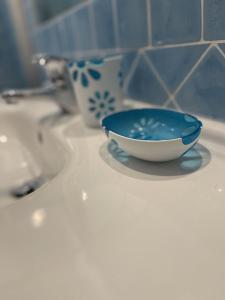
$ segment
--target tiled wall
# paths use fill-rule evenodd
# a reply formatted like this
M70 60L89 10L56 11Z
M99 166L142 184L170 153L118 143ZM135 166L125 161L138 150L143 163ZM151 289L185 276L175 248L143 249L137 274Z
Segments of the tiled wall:
M14 33L14 29L11 20L7 0L2 0L0 4L1 4L0 11L0 91L9 88L16 87L20 87L25 85L25 78L19 58L16 40Z
M124 71L126 75L124 90L132 98L144 100L153 104L201 114L211 117L225 120L225 0L91 0L84 4L75 8L40 27L33 27L31 34L35 39L38 51L62 54L72 57L77 56L104 55L117 52L125 52Z

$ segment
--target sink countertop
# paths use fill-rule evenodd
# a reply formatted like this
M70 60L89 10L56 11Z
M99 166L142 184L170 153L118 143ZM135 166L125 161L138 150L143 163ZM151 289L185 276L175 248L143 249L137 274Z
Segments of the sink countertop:
M51 124L51 130L63 145L67 158L63 170L50 182L32 194L6 207L0 209L0 284L1 298L5 300L17 299L22 300L63 300L146 300L224 300L225 290L225 149L225 124L201 118L205 124L199 144L184 157L177 161L157 164L142 161L132 158L112 144L108 144L105 136L100 129L89 129L84 126L79 114L70 118L54 119L46 116L59 112L51 102L32 101L32 103L21 103L18 109L25 109L37 119L41 117L47 124Z

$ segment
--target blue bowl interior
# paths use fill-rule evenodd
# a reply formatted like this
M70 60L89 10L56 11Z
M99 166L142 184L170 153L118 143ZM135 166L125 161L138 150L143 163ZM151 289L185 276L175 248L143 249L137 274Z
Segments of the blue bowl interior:
M106 132L111 131L122 136L129 138L140 140L148 140L152 141L169 140L173 139L182 138L184 144L188 144L192 142L200 133L201 128L202 124L198 119L188 114L181 113L169 110L159 109L134 109L132 110L119 112L108 116L103 119L102 124Z

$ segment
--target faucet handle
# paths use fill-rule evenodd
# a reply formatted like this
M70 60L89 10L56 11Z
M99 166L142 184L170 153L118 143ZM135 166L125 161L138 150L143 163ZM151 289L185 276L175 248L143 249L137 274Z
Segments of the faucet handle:
M44 70L47 76L48 80L52 83L57 86L62 86L63 82L67 81L68 74L67 68L66 66L69 61L69 60L63 57L56 56L47 54L35 54L32 59L32 63L41 66Z
M42 53L38 53L33 55L32 62L34 64L38 64L42 66L44 66L50 62L63 63L65 64L69 62L69 60L67 58L54 55L46 54Z
M55 89L54 95L62 109L68 113L73 114L77 111L76 104L76 97L74 93L68 70L67 65L70 61L70 60L64 57L54 55L46 54L35 54L33 57L33 64L37 64L43 68L47 76L48 81Z
M37 88L28 89L22 90L15 90L13 89L3 92L0 96L4 99L6 103L12 104L18 102L20 98L28 98L36 96L45 95L53 95L55 100L56 100L62 109L64 111L68 113L73 114L77 112L76 103L76 98L70 81L69 74L67 67L69 60L63 57L45 54L35 54L32 61L33 63L41 66L45 71L47 76L47 80L41 87Z

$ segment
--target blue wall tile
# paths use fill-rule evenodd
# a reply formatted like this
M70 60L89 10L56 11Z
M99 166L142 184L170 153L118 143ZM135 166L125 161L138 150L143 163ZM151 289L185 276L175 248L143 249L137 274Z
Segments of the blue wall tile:
M152 0L151 7L152 5L152 17L153 39L153 44L170 44L196 41L200 39L201 31L201 11L200 0L187 0L183 1L179 0Z
M129 84L128 88L128 92L129 96L135 99L138 99L146 101L150 103L160 105L164 103L167 98L167 95L154 75L147 64L146 65L146 61L141 55L139 63L135 72Z
M96 30L97 45L103 55L105 49L112 49L117 47L134 49L134 52L125 54L122 64L123 78L130 74L132 64L137 55L137 49L148 45L148 29L147 14L151 13L153 47L157 45L176 44L176 47L159 47L146 53L158 72L168 89L173 93L202 55L209 45L178 46L180 43L200 41L201 35L201 0L100 0L90 1L94 13ZM176 99L181 108L190 112L203 114L225 120L225 59L216 48L212 48L179 92ZM53 24L38 35L39 51L44 50L53 54L71 53L72 57L77 51L94 50L96 46L93 36L93 25L90 21L89 6L84 6L78 10L71 11L61 19L61 24ZM168 97L146 60L146 56L141 56L138 65L127 87L128 96L158 105L164 104ZM225 39L225 0L204 0L204 40L212 40ZM2 74L10 74L13 63L7 67L2 63ZM119 39L117 41L114 25L115 20L117 22ZM116 4L118 14L114 15L112 3ZM147 12L147 1L151 4L151 12ZM14 76L10 75L16 86L17 80ZM169 103L168 107L175 109L173 102ZM220 44L221 49L225 52L225 44ZM5 17L0 11L1 19Z
M123 58L121 64L121 73L122 75L120 83L121 83L121 86L123 89L124 94L127 94L127 85L126 83L127 77L129 74L134 61L138 55L137 51L134 51L127 53L123 55Z
M7 0L2 0L0 4L1 4L0 13L0 46L4 46L7 47L11 46L16 45L15 38L15 34L13 24L11 23L11 19Z
M63 26L62 28L63 21L59 23L54 26L54 36L56 40L57 46L57 52L60 56L61 53L61 55L66 51L65 46L64 38L65 38L63 34Z
M136 1L130 0L117 0L117 6L119 33L120 40L118 45L123 48L137 48L145 46L148 44L147 21L147 15L146 0L140 0Z
M55 26L46 28L43 28L37 31L35 34L36 52L46 53L50 54L59 55L60 50L60 46L57 31L57 27Z
M29 27L28 29L31 33L33 31L35 23L36 23L36 18L35 11L33 6L33 2L29 0L22 0L22 4L21 2L24 11L25 17L26 15L26 20Z
M77 49L75 49L81 51L84 50L89 50L94 48L93 38L90 21L89 10L88 6L85 6L74 13L73 17L74 19L74 27L76 37L77 45Z
M208 45L198 45L194 46L169 48L150 51L146 53L149 57L161 76L161 77L168 87L171 92L175 90L198 60L203 53L207 49Z
M95 20L97 35L97 40L98 48L103 49L110 48L114 48L115 46L115 36L113 24L112 4L111 0L97 0L92 3L94 11Z
M65 29L65 22L63 18L62 22L61 22L56 25L57 37L59 40L59 48L61 53L64 53L68 51L68 44L67 35Z
M185 85L177 96L178 102L183 110L196 113L202 114L213 118L217 118L225 120L225 60L223 56L219 52L216 48L212 48L202 62L197 68L189 81Z
M1 0L0 17L0 89L13 88L14 86L19 87L25 87L25 79L24 70L20 60L19 50L17 46L15 31L13 25L11 21L10 13L7 0Z
M138 52L134 51L132 52L131 52L124 54L122 62L122 68L123 76L126 77L126 76L129 72L133 62L137 55L137 53Z
M55 25L56 26L51 26L48 30L48 35L50 46L49 44L50 49L49 47L50 54L59 55L60 55L61 51L61 42L59 38L57 26Z
M49 39L48 40L46 32L42 33L43 32L39 32L35 34L35 40L34 38L35 45L35 49L36 51L34 52L44 53L48 51L48 47Z
M0 52L0 90L4 89L26 87L26 83L25 76L23 69L17 54L17 49L15 49L15 47L10 46L7 48L5 48L4 52Z
M212 40L225 39L225 1L221 0L205 0L204 5L204 22L205 26L204 27L204 38L207 40Z
M34 41L36 41L37 49L39 51L53 54L58 55L66 55L70 57L73 57L76 51L89 50L93 49L93 34L92 36L88 7L86 6L71 14L67 15L58 22L55 22L55 24L48 24L37 29L38 34L35 34Z
M219 44L220 49L222 49L222 50L225 55L225 43L223 44Z
M75 32L73 16L69 15L64 20L64 24L65 38L66 36L65 42L66 46L65 47L67 52L73 53L76 49L77 45L75 38Z

